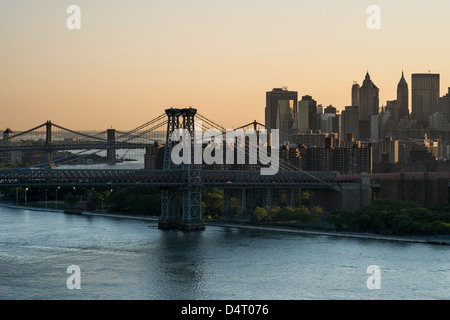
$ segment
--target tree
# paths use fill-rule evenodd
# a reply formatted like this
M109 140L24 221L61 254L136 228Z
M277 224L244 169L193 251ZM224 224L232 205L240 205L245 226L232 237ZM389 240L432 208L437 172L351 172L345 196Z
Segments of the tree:
M303 205L308 207L310 203L310 199L311 197L310 192L306 191L303 191L296 195L295 204L298 208L299 207Z
M268 213L264 208L257 206L254 211L254 216L260 221L265 219L268 215Z
M223 192L219 190L215 189L211 190L204 190L202 193L202 210L204 215L206 216L211 215L211 217L213 217L217 218L221 215L223 207Z
M323 212L323 211L322 207L317 205L318 206L314 206L311 210L311 212L320 216Z
M76 201L76 196L70 193L69 193L65 196L64 201L64 202L69 204L69 208L71 208L75 205Z

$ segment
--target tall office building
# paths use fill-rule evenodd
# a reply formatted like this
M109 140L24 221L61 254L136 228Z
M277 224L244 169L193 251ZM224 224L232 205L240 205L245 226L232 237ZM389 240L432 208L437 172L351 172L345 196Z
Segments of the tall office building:
M304 133L309 130L313 130L313 131L317 130L317 103L310 95L303 96L301 101L298 102L298 133Z
M368 121L370 120L370 116L375 114L379 114L379 89L372 81L368 72L367 73L365 79L362 85L359 90L359 109L360 113L359 116L359 120Z
M437 110L446 114L448 120L450 120L450 86L448 89L448 93L444 96L439 98L439 110Z
M285 100L291 101L294 106L295 106L298 100L298 93L295 91L290 91L286 88L274 88L272 91L266 92L266 96L265 119L265 126L268 128L276 129L277 127L278 101Z
M359 91L360 87L358 83L355 81L353 84L351 92L352 93L351 95L352 97L351 106L359 106Z
M359 106L346 106L345 109L341 113L341 129L339 133L341 142L345 140L349 134L352 134L355 139L359 140Z
M429 116L438 110L439 105L439 101L440 75L428 73L429 74L412 74L412 117L420 122L426 126Z
M398 119L402 119L409 116L409 94L408 85L404 77L404 73L402 71L402 76L398 84L397 89L397 101Z
M279 100L277 109L278 109L276 121L276 128L279 129L279 134L280 144L283 144L289 142L290 135L291 129L293 125L294 118L292 101L286 100Z

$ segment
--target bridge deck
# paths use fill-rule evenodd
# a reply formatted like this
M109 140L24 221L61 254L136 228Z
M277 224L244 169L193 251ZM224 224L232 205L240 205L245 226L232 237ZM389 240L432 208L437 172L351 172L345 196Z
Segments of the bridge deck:
M139 185L161 187L174 187L181 188L190 186L184 178L183 171L175 169L167 170L108 170L58 169L15 169L0 171L0 186L100 186L114 185L119 186L134 186ZM339 179L335 172L299 172L281 171L272 176L261 175L259 170L252 171L236 170L201 170L201 187L210 188L283 188L287 187L310 188L335 189L340 183L358 182L353 178Z

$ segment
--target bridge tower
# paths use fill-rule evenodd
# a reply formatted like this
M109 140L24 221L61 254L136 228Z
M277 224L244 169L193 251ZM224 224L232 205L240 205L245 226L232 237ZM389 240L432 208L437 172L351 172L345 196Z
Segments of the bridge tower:
M179 119L181 114L181 110L172 108L170 109L166 109L165 111L168 118L167 122L166 139L165 147L164 152L163 169L168 170L172 168L173 164L171 160L171 153L174 143L171 138L173 132L180 128L180 121Z
M197 110L193 108L186 108L184 109L167 109L166 114L168 118L164 156L163 170L178 170L183 179L184 185L181 189L166 188L162 189L161 193L162 207L161 217L157 226L161 229L200 230L206 228L202 220L201 205L201 187L200 164L195 164L194 153L196 135L195 122L195 115ZM190 139L189 143L191 152L190 157L190 163L183 163L177 166L172 163L171 156L172 149L176 142L171 139L173 132L178 129L184 129L189 135Z
M116 133L115 129L107 129L107 147L108 145L107 152L107 163L110 165L114 165L116 162L116 150L114 147L116 141L115 137L115 133Z
M45 159L46 163L50 166L52 165L51 163L53 160L53 154L51 148L50 149L52 142L52 125L51 121L47 121L45 127L46 125L46 137L45 144L46 148L45 153Z

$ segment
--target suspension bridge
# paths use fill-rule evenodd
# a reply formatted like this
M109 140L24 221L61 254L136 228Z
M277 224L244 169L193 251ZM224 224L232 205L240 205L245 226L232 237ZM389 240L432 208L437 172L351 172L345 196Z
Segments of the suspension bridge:
M259 156L252 148L245 147L245 163L222 163L213 166L195 163L194 158L190 163L174 164L171 158L171 152L178 141L172 141L172 133L181 128L190 134L188 143L194 150L197 134L196 122L201 121L202 134L207 131L215 130L225 137L227 130L222 126L200 114L193 108L167 109L162 114L130 131L123 132L111 128L101 132L82 132L64 127L49 121L30 129L15 134L8 130L3 134L3 139L0 144L0 154L10 159L16 157L20 158L27 166L12 169L0 170L0 186L18 187L47 186L152 186L160 189L162 204L159 225L160 229L203 229L201 193L203 189L214 188L224 190L223 219L232 219L231 208L231 196L238 198L238 216L242 217L257 206L269 207L278 203L282 193L287 205L294 205L296 194L302 189L314 190L315 198L322 206L347 207L361 206L370 202L370 183L367 175L341 176L335 172L304 172L284 158L279 158L279 171L272 175L261 175L260 170L265 164L248 161ZM235 129L262 131L268 128L254 120ZM155 154L153 148L157 143L161 143ZM133 150L138 154L133 159ZM160 163L159 167L154 163Z

